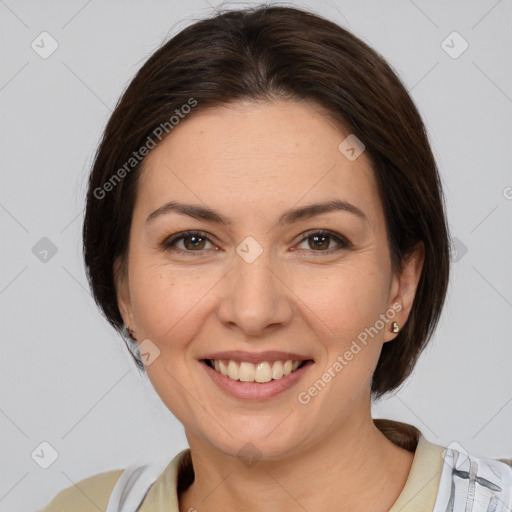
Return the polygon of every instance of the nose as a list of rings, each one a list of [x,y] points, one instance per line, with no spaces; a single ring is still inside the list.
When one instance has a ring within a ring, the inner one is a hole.
[[[290,323],[294,313],[293,300],[294,295],[278,262],[272,261],[272,256],[268,250],[264,250],[260,256],[253,262],[248,262],[238,256],[234,258],[234,265],[230,272],[225,277],[218,310],[218,316],[222,323],[232,329],[237,329],[247,336],[261,336],[283,327]]]

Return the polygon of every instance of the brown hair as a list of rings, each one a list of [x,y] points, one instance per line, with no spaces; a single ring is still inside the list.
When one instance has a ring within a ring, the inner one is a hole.
[[[195,105],[194,111],[243,99],[268,100],[283,98],[311,101],[325,109],[331,118],[363,142],[374,171],[385,215],[390,253],[394,271],[399,271],[419,241],[425,245],[425,258],[422,273],[408,320],[394,340],[384,344],[372,381],[372,396],[376,398],[397,388],[409,375],[437,325],[447,291],[450,264],[449,239],[441,183],[422,119],[411,98],[394,71],[382,56],[344,28],[308,11],[291,7],[261,6],[222,12],[188,26],[159,48],[144,64],[124,92],[106,126],[89,179],[83,232],[84,258],[88,279],[96,302],[111,325],[119,332],[123,333],[123,322],[118,306],[112,265],[118,256],[126,263],[131,220],[143,158],[133,159],[136,152],[165,127],[166,134],[172,133],[171,118],[185,111],[183,105]]]

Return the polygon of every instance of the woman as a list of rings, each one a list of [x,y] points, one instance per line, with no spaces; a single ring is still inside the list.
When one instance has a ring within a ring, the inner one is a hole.
[[[96,475],[59,494],[45,510],[170,511],[272,510],[405,511],[509,510],[512,505],[512,469],[506,462],[470,457],[458,446],[442,447],[429,442],[415,426],[371,418],[371,402],[403,384],[432,335],[444,303],[449,274],[449,240],[439,176],[420,115],[399,79],[380,55],[344,29],[307,11],[284,7],[261,7],[222,13],[189,26],[154,53],[127,88],[109,121],[90,176],[83,235],[86,268],[95,299],[109,322],[132,340],[134,357],[167,407],[183,423],[190,448],[177,455],[166,467],[137,467]]]

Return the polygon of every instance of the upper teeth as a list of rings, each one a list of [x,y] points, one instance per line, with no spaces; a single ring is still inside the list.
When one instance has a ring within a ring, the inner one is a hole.
[[[284,361],[262,362],[255,364],[248,362],[239,362],[232,360],[211,360],[214,366],[215,370],[228,377],[234,380],[238,380],[246,382],[257,382],[262,383],[281,378],[296,370],[299,366],[301,361],[288,360]]]

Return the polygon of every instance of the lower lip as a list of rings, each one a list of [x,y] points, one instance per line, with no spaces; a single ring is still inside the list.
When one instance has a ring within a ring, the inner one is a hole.
[[[260,400],[274,397],[294,386],[308,370],[311,365],[312,367],[312,362],[308,362],[301,367],[289,374],[279,379],[272,380],[266,383],[246,382],[235,380],[223,375],[212,368],[202,360],[200,363],[205,369],[207,373],[218,386],[224,391],[230,395],[240,399],[245,399]]]

